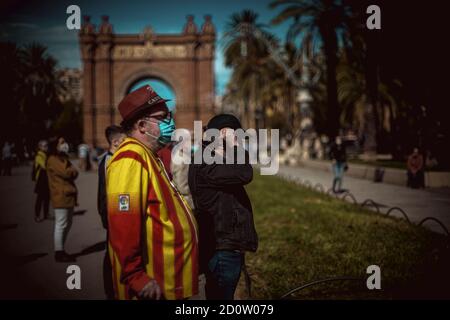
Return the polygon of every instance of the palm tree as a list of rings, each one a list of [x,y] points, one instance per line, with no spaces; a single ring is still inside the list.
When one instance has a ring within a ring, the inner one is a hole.
[[[295,37],[305,38],[310,37],[316,42],[321,42],[325,59],[326,71],[327,113],[328,124],[327,127],[328,135],[333,138],[339,133],[340,125],[339,120],[340,112],[340,108],[337,95],[337,90],[336,69],[338,61],[338,49],[341,43],[340,39],[346,27],[345,23],[350,12],[348,7],[343,1],[337,0],[277,0],[271,3],[271,8],[280,7],[285,7],[272,21],[275,25],[288,20],[293,20],[288,33],[289,40],[293,41]]]
[[[22,117],[19,125],[32,134],[29,138],[36,138],[36,135],[42,135],[47,132],[50,121],[55,120],[60,111],[62,110],[59,95],[64,89],[58,78],[56,69],[57,61],[47,53],[47,48],[39,44],[34,43],[24,47],[21,52],[22,68],[22,76],[20,88],[20,105]]]
[[[365,24],[365,10],[369,4],[367,1],[355,0],[345,0],[348,6],[352,8],[352,15],[349,16],[346,23],[347,27],[345,39],[346,57],[350,65],[363,75],[363,88],[364,99],[362,103],[364,106],[364,126],[363,130],[364,142],[364,151],[367,156],[373,156],[376,154],[381,127],[379,104],[380,100],[379,83],[378,70],[377,51],[379,39],[379,32],[376,30],[368,30]]]
[[[17,121],[20,115],[19,104],[19,93],[21,78],[21,69],[20,48],[18,48],[16,44],[8,42],[0,42],[0,83],[3,83],[0,87],[0,94],[2,97],[2,109],[4,113],[0,120],[0,132],[2,139],[8,138],[12,138],[12,135],[16,128]]]
[[[366,157],[373,156],[374,149],[367,148],[375,142],[377,147],[383,148],[383,144],[379,142],[384,140],[388,144],[393,145],[395,138],[395,129],[397,125],[398,114],[405,111],[405,102],[402,96],[403,85],[399,79],[391,79],[387,81],[381,79],[376,82],[377,86],[375,89],[377,97],[376,112],[370,103],[369,93],[367,81],[367,73],[363,64],[347,59],[348,55],[343,55],[337,69],[338,91],[338,96],[343,112],[342,120],[353,126],[358,124],[358,131],[364,138],[364,143],[363,147]],[[384,134],[389,134],[389,139],[375,139],[375,137],[382,138]],[[372,141],[367,142],[368,136]],[[389,123],[384,122],[389,118]],[[389,114],[388,118],[385,113]]]
[[[246,116],[246,125],[249,127],[255,127],[261,123],[260,115],[264,113],[263,107],[261,110],[261,102],[260,94],[265,84],[269,81],[270,73],[267,67],[270,57],[268,43],[274,46],[278,46],[278,41],[274,36],[265,30],[265,26],[257,21],[258,14],[250,10],[243,10],[242,12],[233,14],[228,21],[224,37],[225,43],[224,48],[225,62],[226,66],[233,68],[231,81],[238,84],[239,96],[241,96],[244,102],[244,112]],[[265,40],[252,34],[252,30],[257,30]],[[247,115],[253,115],[255,119],[250,119]]]

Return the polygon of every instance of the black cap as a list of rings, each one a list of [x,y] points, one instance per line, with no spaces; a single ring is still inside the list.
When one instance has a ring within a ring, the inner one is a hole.
[[[219,114],[210,119],[206,127],[206,129],[217,129],[219,130],[223,128],[230,128],[235,130],[238,129],[242,128],[240,121],[233,115],[229,114]]]

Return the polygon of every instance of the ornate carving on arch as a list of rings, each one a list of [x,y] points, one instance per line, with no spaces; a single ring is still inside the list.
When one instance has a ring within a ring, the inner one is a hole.
[[[211,15],[205,15],[204,18],[205,20],[203,25],[202,26],[202,32],[203,34],[214,35],[215,33],[215,28],[212,22],[212,18]]]
[[[185,18],[187,18],[187,21],[183,31],[184,34],[193,35],[197,34],[197,27],[194,21],[194,17],[193,15],[189,15]]]
[[[108,34],[108,35],[113,33],[113,28],[111,23],[109,23],[109,16],[105,15],[103,16],[102,17],[102,22],[99,28],[99,33],[102,34]]]

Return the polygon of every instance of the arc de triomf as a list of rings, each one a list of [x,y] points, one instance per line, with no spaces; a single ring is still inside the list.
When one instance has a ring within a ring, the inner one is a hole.
[[[104,137],[104,130],[108,125],[120,123],[120,115],[117,110],[117,106],[120,101],[138,81],[149,78],[158,79],[169,85],[173,90],[176,96],[176,106],[175,119],[177,127],[192,129],[194,120],[202,120],[204,124],[214,112],[215,88],[214,72],[215,30],[210,16],[206,16],[202,26],[199,31],[194,21],[193,16],[189,16],[181,34],[155,34],[152,29],[148,27],[140,34],[115,34],[107,16],[103,16],[101,24],[98,29],[90,22],[90,18],[86,15],[79,35],[80,46],[83,65],[83,116],[84,138],[85,142],[93,146],[106,147],[106,141]]]

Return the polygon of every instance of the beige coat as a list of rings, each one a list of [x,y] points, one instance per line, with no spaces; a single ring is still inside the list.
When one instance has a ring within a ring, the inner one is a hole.
[[[52,155],[48,158],[47,165],[47,171],[49,183],[50,195],[53,208],[73,208],[77,203],[77,189],[74,182],[78,175],[78,171],[76,169],[66,157]]]
[[[178,153],[174,153],[171,163],[171,171],[173,179],[173,183],[174,183],[178,190],[187,202],[191,209],[195,209],[192,196],[189,187],[188,181],[189,165],[182,162],[183,158],[180,148]],[[176,157],[179,161],[174,161]]]

